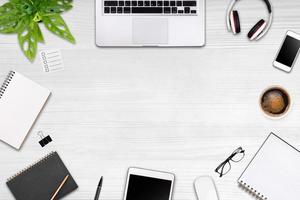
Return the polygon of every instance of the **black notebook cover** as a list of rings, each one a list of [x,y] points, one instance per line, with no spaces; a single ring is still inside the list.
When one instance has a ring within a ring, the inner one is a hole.
[[[57,195],[55,199],[59,199],[63,197],[78,188],[78,186],[69,172],[60,158],[57,152],[53,152],[48,155],[35,164],[24,170],[20,172],[11,178],[7,181],[7,185],[13,194],[16,200],[50,200],[53,195],[60,185],[65,177],[69,175],[68,179],[61,189]]]

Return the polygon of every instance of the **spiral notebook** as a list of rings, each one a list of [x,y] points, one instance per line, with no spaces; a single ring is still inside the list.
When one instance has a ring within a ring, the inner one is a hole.
[[[238,180],[239,184],[249,192],[260,199],[265,200],[299,200],[300,194],[300,175],[299,171],[300,167],[300,153],[297,149],[292,146],[275,134],[271,133],[265,141],[248,166],[241,176]]]
[[[55,199],[59,199],[65,196],[73,191],[78,188],[78,186],[68,170],[59,156],[57,152],[52,152],[43,158],[39,161],[25,169],[20,172],[7,180],[7,185],[14,196],[16,200],[50,200],[53,195],[56,191],[65,177],[69,175],[67,180],[61,189],[58,193]]]
[[[42,109],[50,94],[50,91],[27,78],[20,74],[12,70],[7,76],[0,90],[0,119],[1,123],[0,134],[0,139],[6,143],[19,150],[26,136],[30,130],[36,119]]]

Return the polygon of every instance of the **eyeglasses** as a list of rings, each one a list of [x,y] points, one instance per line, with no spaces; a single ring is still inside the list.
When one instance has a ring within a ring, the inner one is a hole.
[[[215,173],[216,171],[220,176],[221,178],[224,174],[225,176],[231,169],[231,165],[230,161],[237,162],[239,162],[244,158],[245,154],[245,150],[242,149],[242,147],[240,147],[237,149],[223,162],[215,169]]]

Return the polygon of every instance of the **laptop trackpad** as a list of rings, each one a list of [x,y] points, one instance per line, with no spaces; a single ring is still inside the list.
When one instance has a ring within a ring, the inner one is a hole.
[[[168,42],[168,19],[164,19],[144,18],[134,18],[133,21],[133,44],[152,45],[167,44]]]

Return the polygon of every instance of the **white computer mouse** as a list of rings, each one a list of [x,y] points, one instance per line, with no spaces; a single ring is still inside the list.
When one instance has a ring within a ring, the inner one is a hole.
[[[195,190],[198,200],[219,200],[218,194],[215,183],[212,177],[208,176],[200,176],[195,180],[194,185]]]

